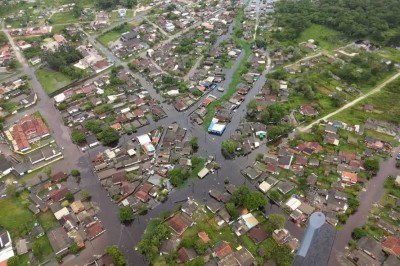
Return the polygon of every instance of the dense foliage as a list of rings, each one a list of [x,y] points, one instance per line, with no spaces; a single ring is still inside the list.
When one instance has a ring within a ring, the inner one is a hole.
[[[101,9],[105,9],[107,10],[114,9],[118,6],[120,5],[125,7],[128,8],[132,8],[136,6],[137,4],[137,0],[96,0],[95,2],[97,6]]]
[[[119,246],[108,246],[106,250],[107,254],[110,255],[113,261],[114,265],[119,266],[123,266],[127,265],[127,261],[126,260],[123,256],[121,252],[118,247]]]
[[[281,40],[290,41],[299,37],[301,32],[305,29],[312,23],[326,26],[336,30],[351,38],[371,38],[376,41],[390,45],[394,45],[400,43],[400,19],[398,15],[400,12],[400,4],[399,0],[376,1],[370,1],[350,0],[346,1],[336,0],[322,0],[318,1],[306,0],[301,0],[297,1],[291,0],[283,0],[276,3],[276,10],[278,26],[283,26],[285,30],[277,33],[276,37]]]
[[[83,76],[83,72],[71,65],[79,61],[82,57],[80,53],[74,47],[70,46],[63,46],[54,51],[54,52],[50,51],[44,52],[42,56],[43,61],[47,62],[48,67],[55,71],[61,72],[62,73],[73,78],[78,79]]]

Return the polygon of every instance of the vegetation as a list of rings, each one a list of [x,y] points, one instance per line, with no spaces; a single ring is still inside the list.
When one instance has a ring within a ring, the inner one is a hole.
[[[83,201],[90,200],[91,196],[90,192],[86,189],[82,189],[81,192],[81,198]]]
[[[130,9],[136,6],[138,2],[137,0],[95,0],[95,5],[100,9],[105,10],[109,10],[116,9],[118,5],[119,6],[122,6]]]
[[[80,144],[84,143],[86,139],[86,134],[84,132],[77,130],[73,130],[71,134],[71,138],[74,143],[79,145]]]
[[[75,63],[80,60],[82,56],[79,51],[74,48],[76,47],[68,46],[62,46],[53,52],[49,51],[44,52],[42,56],[43,61],[47,62],[48,67],[55,71],[60,72],[69,77],[73,79],[78,79],[83,77],[83,71],[80,70],[72,66],[71,64]]]
[[[257,209],[261,207],[264,207],[267,203],[267,202],[264,196],[261,192],[255,191],[251,192],[248,187],[244,186],[240,186],[237,190],[233,192],[232,196],[230,199],[230,203],[232,203],[237,207],[243,207],[249,209],[247,210],[252,210]]]
[[[198,137],[193,137],[190,141],[192,149],[196,152],[197,151],[199,147],[198,142]]]
[[[106,32],[98,37],[98,41],[102,44],[107,47],[109,46],[110,42],[116,41],[121,35],[122,34],[126,32],[130,32],[132,30],[132,26],[126,23],[123,24],[118,26]]]
[[[162,240],[167,239],[171,234],[169,227],[163,223],[163,219],[158,218],[156,219],[150,220],[147,227],[143,237],[138,244],[137,248],[140,253],[145,255],[148,260],[152,262],[157,255],[158,255],[158,251]]]
[[[115,246],[111,246],[107,247],[106,251],[108,255],[110,255],[112,259],[114,264],[117,266],[124,266],[128,265],[126,260],[123,256],[121,252],[118,247],[119,246],[113,245]]]
[[[39,68],[35,73],[39,81],[42,85],[45,91],[49,94],[56,91],[61,88],[71,83],[72,81],[71,77],[60,72],[54,71],[44,68]]]
[[[132,208],[129,206],[119,207],[119,217],[121,222],[124,223],[128,223],[134,220],[134,214]]]
[[[238,145],[239,144],[235,141],[231,139],[227,139],[223,141],[222,140],[221,149],[222,153],[225,157],[230,158],[234,157],[236,149],[237,149]]]
[[[398,44],[400,37],[400,22],[396,17],[400,12],[400,7],[397,0],[389,0],[384,3],[373,1],[355,1],[323,0],[319,1],[303,0],[298,1],[290,0],[285,0],[277,2],[275,10],[277,17],[277,26],[282,26],[284,30],[275,32],[275,36],[278,40],[285,41],[289,41],[297,39],[303,31],[313,23],[329,27],[341,33],[350,38],[371,38],[375,41],[388,45],[394,44]]]
[[[168,176],[172,185],[175,186],[181,186],[190,175],[190,174],[186,169],[179,167],[177,167],[168,172]]]
[[[99,139],[101,140],[104,145],[114,143],[119,140],[119,136],[120,138],[118,131],[110,127],[107,127],[98,134]]]

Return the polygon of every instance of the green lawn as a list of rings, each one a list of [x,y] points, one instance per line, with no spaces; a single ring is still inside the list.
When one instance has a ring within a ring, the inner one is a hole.
[[[346,42],[339,32],[336,31],[321,25],[312,24],[312,25],[302,32],[300,36],[297,40],[299,42],[307,42],[307,40],[312,39],[316,41],[318,46],[325,50],[331,51],[345,44]]]
[[[40,247],[40,251],[36,254],[39,261],[42,262],[49,258],[49,256],[53,254],[53,250],[48,239],[46,235],[45,235],[37,239],[32,242],[32,246],[35,246]]]
[[[25,195],[23,193],[20,197],[16,198],[12,198],[8,197],[0,200],[0,226],[3,227],[9,231],[13,238],[24,235],[29,232],[32,223],[34,219],[32,213],[22,204],[26,203]]]
[[[59,224],[55,217],[51,211],[48,211],[44,213],[41,213],[38,217],[39,222],[42,226],[45,231],[46,231],[53,228],[57,225]]]
[[[42,68],[41,68],[36,71],[36,75],[39,81],[42,85],[45,91],[49,94],[71,83],[72,79],[69,77],[59,72],[57,72]]]
[[[128,24],[126,25],[124,25],[118,26],[111,30],[101,35],[97,38],[100,43],[104,46],[109,47],[109,44],[112,42],[116,41],[123,33],[131,31],[132,27]]]
[[[75,17],[74,18],[73,12],[69,11],[67,12],[58,12],[54,14],[51,18],[52,23],[55,24],[73,23],[79,22],[79,18]]]

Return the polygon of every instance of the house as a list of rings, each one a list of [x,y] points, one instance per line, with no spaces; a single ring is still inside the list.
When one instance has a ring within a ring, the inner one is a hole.
[[[14,125],[9,128],[8,131],[10,133],[8,137],[12,144],[15,151],[24,152],[30,149],[31,147],[30,145],[35,142],[50,135],[49,130],[41,118],[32,115],[24,117]]]
[[[89,147],[92,148],[100,144],[99,140],[97,139],[96,135],[93,134],[86,137],[86,142]]]
[[[251,253],[245,248],[243,248],[238,251],[234,253],[234,255],[239,265],[240,266],[252,266],[257,264],[255,259]]]
[[[382,245],[378,242],[375,240],[371,239],[367,237],[362,237],[358,242],[358,248],[373,258],[381,262],[383,262],[385,259],[385,255],[382,250]]]
[[[268,234],[261,226],[257,225],[248,231],[247,234],[253,241],[257,245],[263,241],[268,238]]]
[[[180,235],[185,232],[188,227],[189,227],[194,223],[183,215],[179,214],[175,214],[173,217],[166,221],[167,225],[177,234]]]
[[[210,240],[206,232],[202,231],[203,232],[199,232],[198,235],[201,240],[205,243],[208,243]]]
[[[177,263],[184,263],[189,262],[196,258],[197,256],[197,254],[194,249],[190,248],[190,249],[183,247],[182,247],[178,250],[178,254]]]
[[[62,172],[59,172],[53,175],[52,176],[52,181],[53,183],[57,183],[62,181],[66,179],[67,178],[67,174]]]
[[[225,241],[220,241],[215,245],[213,249],[213,253],[212,253],[214,257],[215,257],[219,260],[223,259],[226,256],[233,253],[233,252],[229,244]]]
[[[274,229],[272,236],[275,241],[281,244],[282,244],[287,241],[287,240],[290,236],[290,234],[288,230],[286,229],[276,229],[275,231]]]
[[[102,222],[96,221],[98,222],[93,223],[89,226],[86,228],[87,238],[90,240],[92,240],[100,235],[106,231],[101,223]]]
[[[80,212],[85,210],[85,208],[83,204],[80,200],[78,200],[74,201],[74,202],[70,204],[70,206],[73,212],[76,214]]]
[[[383,249],[384,251],[397,257],[399,257],[400,255],[400,238],[396,236],[388,236],[385,241],[382,242]]]
[[[53,202],[58,202],[63,200],[64,199],[65,199],[66,194],[69,193],[69,189],[66,187],[59,189],[51,192],[49,196]]]
[[[28,253],[29,250],[31,250],[31,246],[28,240],[26,239],[18,239],[16,242],[16,248],[18,256]]]
[[[10,163],[3,154],[0,154],[0,178],[6,175],[10,174],[13,169],[13,168]]]
[[[54,252],[56,256],[65,255],[68,251],[69,246],[71,245],[72,241],[68,236],[67,231],[62,227],[57,227],[59,228],[52,229],[47,232],[47,236]]]
[[[289,181],[283,181],[285,182],[280,182],[276,187],[278,191],[279,191],[283,194],[287,194],[288,193],[296,187],[296,185]]]
[[[341,177],[342,183],[348,184],[349,185],[356,184],[358,180],[358,177],[356,173],[346,172],[348,171],[344,171],[341,173]]]
[[[180,241],[179,237],[177,236],[172,235],[170,238],[161,242],[160,250],[159,250],[161,254],[165,254],[166,255],[175,252],[179,245]]]
[[[5,266],[7,265],[7,260],[15,255],[14,254],[14,253],[12,245],[12,240],[9,232],[6,230],[2,228],[0,228],[0,265]]]
[[[365,253],[359,250],[355,249],[356,250],[351,251],[347,256],[348,259],[356,265],[359,266],[366,266],[364,265],[373,266],[380,266],[381,264],[382,263],[369,256]]]
[[[300,113],[305,116],[314,116],[318,114],[318,110],[317,112],[316,109],[310,104],[305,104],[300,107]]]

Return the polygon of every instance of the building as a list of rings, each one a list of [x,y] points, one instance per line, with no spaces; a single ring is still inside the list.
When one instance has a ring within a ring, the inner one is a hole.
[[[223,134],[226,128],[226,125],[224,124],[218,123],[218,119],[216,119],[214,118],[210,124],[210,126],[208,128],[208,133],[212,134],[221,135]]]
[[[67,253],[69,247],[72,242],[70,238],[69,238],[66,230],[62,227],[58,227],[47,232],[47,236],[54,252],[56,256],[62,255]]]
[[[6,133],[7,136],[11,142],[13,146],[15,151],[23,152],[31,149],[31,144],[37,142],[46,137],[50,135],[49,130],[41,118],[31,115],[23,118],[17,123],[11,127],[9,129]]]
[[[292,266],[324,265],[328,265],[328,262],[333,244],[336,234],[336,229],[331,225],[326,223],[325,215],[321,212],[314,212],[310,217],[308,226],[305,234],[302,240],[302,243],[295,257]]]
[[[0,228],[0,265],[7,265],[7,260],[15,255],[12,247],[12,241],[9,232],[2,228]]]
[[[382,243],[383,249],[384,251],[397,257],[399,257],[400,255],[400,238],[399,238],[395,236],[390,236],[386,238],[386,240]]]
[[[6,158],[4,155],[0,154],[0,177],[2,177],[9,174],[13,169],[10,163]]]

